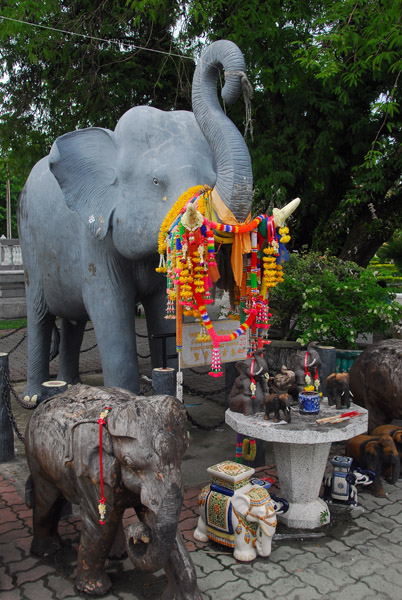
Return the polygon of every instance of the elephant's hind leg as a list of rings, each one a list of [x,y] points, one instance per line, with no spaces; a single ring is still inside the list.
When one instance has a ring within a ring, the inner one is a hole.
[[[69,384],[75,384],[80,382],[79,371],[79,363],[80,351],[86,324],[86,321],[80,321],[73,323],[63,318],[61,329],[61,336],[59,354],[59,362],[58,379],[64,381]]]
[[[51,337],[53,326],[56,318],[45,310],[38,312],[32,299],[28,287],[27,292],[27,308],[28,330],[28,350],[27,383],[24,395],[24,400],[36,401],[41,392],[41,384],[45,381],[49,380],[49,360]]]
[[[42,478],[34,477],[34,496],[33,519],[33,538],[31,546],[31,553],[38,556],[42,556],[56,553],[62,546],[62,541],[58,533],[58,524],[62,508],[65,500],[58,488],[51,483]]]

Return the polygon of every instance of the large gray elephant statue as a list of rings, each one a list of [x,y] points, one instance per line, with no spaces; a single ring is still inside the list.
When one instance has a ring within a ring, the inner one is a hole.
[[[153,340],[152,334],[172,331],[172,321],[165,321],[166,281],[162,274],[156,273],[158,233],[163,220],[180,195],[192,186],[207,185],[214,189],[240,222],[244,221],[251,208],[253,183],[250,157],[242,135],[221,109],[217,94],[217,82],[223,68],[226,80],[221,95],[227,104],[233,103],[242,92],[242,80],[246,80],[243,55],[234,43],[223,40],[211,44],[202,55],[196,68],[193,81],[193,113],[185,111],[163,111],[147,106],[134,107],[122,116],[114,131],[94,127],[65,134],[55,141],[49,154],[34,167],[20,196],[18,213],[19,231],[25,272],[28,327],[28,370],[26,399],[36,399],[42,383],[49,379],[49,349],[55,316],[62,318],[58,379],[71,383],[79,382],[79,352],[87,319],[92,321],[100,354],[105,384],[139,392],[139,382],[135,330],[135,303],[141,301],[145,309],[153,368],[162,366],[160,340]]]
[[[79,590],[95,595],[105,594],[111,584],[103,564],[113,548],[116,553],[116,537],[122,530],[122,519],[125,509],[134,508],[140,522],[130,525],[126,534],[128,555],[138,570],[155,571],[164,567],[168,577],[168,586],[162,597],[167,599],[200,600],[194,567],[180,534],[177,530],[182,504],[181,458],[187,446],[186,415],[182,403],[170,396],[140,397],[122,389],[110,388],[99,389],[77,384],[67,391],[41,403],[32,416],[27,426],[25,445],[33,486],[33,537],[31,552],[37,556],[58,552],[62,544],[57,528],[64,499],[80,506],[82,529],[78,554],[76,584]],[[106,513],[102,519],[100,504],[106,507]],[[102,444],[100,444],[99,428],[102,428]]]

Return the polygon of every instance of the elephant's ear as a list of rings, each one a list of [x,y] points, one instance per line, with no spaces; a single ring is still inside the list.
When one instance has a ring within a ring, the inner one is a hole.
[[[49,155],[49,168],[57,180],[64,195],[67,206],[78,213],[83,221],[97,239],[104,239],[107,233],[114,208],[118,201],[119,190],[116,180],[116,167],[117,149],[115,144],[113,132],[100,128],[89,128],[68,133],[56,139]]]
[[[239,493],[236,493],[232,498],[232,506],[234,510],[242,516],[244,517],[247,513],[249,509],[251,503],[250,499],[247,495]]]
[[[100,484],[100,457],[99,434],[99,423],[82,424],[75,429],[73,436],[73,458],[76,475],[79,477],[90,478],[94,484]],[[116,458],[113,453],[113,447],[111,437],[106,427],[103,427],[102,436],[102,455],[103,477],[104,483],[112,487],[117,483],[120,471],[120,466]]]

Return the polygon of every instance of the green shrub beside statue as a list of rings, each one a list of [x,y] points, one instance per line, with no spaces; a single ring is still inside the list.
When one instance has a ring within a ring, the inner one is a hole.
[[[285,281],[271,291],[270,304],[273,314],[272,325],[280,329],[282,339],[299,341],[305,346],[309,341],[318,340],[340,347],[357,348],[356,340],[359,334],[370,333],[386,334],[393,325],[397,325],[402,320],[402,307],[394,301],[395,295],[386,288],[381,287],[371,271],[363,268],[352,262],[347,262],[331,256],[322,256],[315,252],[310,252],[303,254],[293,254],[284,266]]]

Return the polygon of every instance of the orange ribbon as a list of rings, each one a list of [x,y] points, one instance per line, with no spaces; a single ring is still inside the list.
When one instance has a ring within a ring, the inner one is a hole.
[[[234,233],[231,258],[231,264],[235,281],[238,287],[241,287],[242,283],[243,269],[243,255],[251,252],[250,232],[244,233]],[[251,220],[251,213],[249,213],[244,222],[240,223],[227,206],[223,202],[215,188],[214,188],[211,193],[213,207],[222,223],[234,226],[238,226],[249,223]]]

